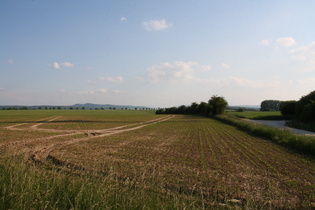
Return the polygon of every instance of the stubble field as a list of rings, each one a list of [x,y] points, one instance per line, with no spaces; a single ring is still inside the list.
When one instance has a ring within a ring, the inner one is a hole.
[[[81,191],[88,190],[92,193],[100,186],[108,190],[98,192],[111,201],[103,202],[90,195],[90,200],[95,200],[96,204],[89,200],[85,205],[95,205],[94,208],[193,208],[237,207],[248,208],[313,208],[315,200],[315,165],[314,160],[294,153],[268,140],[251,136],[233,127],[210,118],[180,115],[156,115],[147,111],[56,111],[10,111],[0,112],[0,141],[1,165],[12,170],[19,169],[7,166],[16,161],[24,163],[24,170],[32,169],[49,179],[58,175],[59,179],[73,179],[82,184],[78,191],[71,192],[72,196],[61,205],[81,208],[85,201],[78,202]],[[2,205],[11,207],[15,205],[3,201],[13,199],[6,192],[10,185],[2,179],[0,188]],[[62,204],[60,198],[52,198],[44,193],[30,208],[36,206],[36,202],[49,202],[48,209]],[[84,187],[87,178],[96,180],[94,188]],[[34,176],[29,173],[23,176]],[[46,190],[40,187],[40,191]],[[114,186],[110,191],[110,186]]]

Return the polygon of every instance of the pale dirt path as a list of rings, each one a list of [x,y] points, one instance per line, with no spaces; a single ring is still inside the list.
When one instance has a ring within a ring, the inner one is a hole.
[[[7,143],[4,143],[0,144],[0,148],[4,148],[13,147],[13,148],[17,147],[33,142],[37,141],[48,140],[60,137],[69,136],[79,134],[83,132],[63,132],[64,134],[57,135],[46,137],[37,138],[33,139],[24,139],[15,141]],[[58,130],[54,130],[50,129],[46,130],[42,130],[37,127],[42,124],[44,123],[38,123],[29,127],[19,128],[18,127],[30,123],[20,123],[18,124],[13,125],[9,126],[3,128],[5,129],[14,131],[18,130],[19,131],[32,131],[39,130],[49,132],[58,132]],[[52,120],[51,118],[53,117],[49,117],[38,120],[33,123],[40,122],[44,121],[51,122],[61,117],[61,116],[54,117],[56,116],[54,116]]]
[[[124,129],[120,129],[123,127],[127,127],[128,126],[122,126],[114,128],[110,130],[110,129],[103,130],[103,133],[96,133],[98,134],[93,136],[89,135],[86,137],[82,138],[74,139],[60,143],[53,144],[39,148],[33,152],[32,156],[31,154],[31,159],[36,162],[44,163],[50,155],[50,153],[54,151],[59,149],[64,146],[90,140],[96,138],[113,135],[116,134],[120,133],[139,129],[147,126],[150,125],[162,122],[170,119],[174,117],[175,116],[167,116],[165,117],[159,118],[157,119],[139,123],[137,123],[139,126]],[[137,124],[130,124],[129,127],[135,125]]]
[[[5,129],[12,130],[31,130],[29,129],[33,130],[35,129],[40,125],[44,123],[38,123],[28,128],[17,128],[17,127],[27,124],[31,123],[29,122],[25,123],[21,123],[9,126],[4,127]],[[35,121],[34,122],[34,123],[39,122],[45,121],[49,122],[53,121],[58,118],[62,116],[57,116],[56,118],[55,115],[53,119],[50,119],[53,117],[48,117]]]
[[[63,137],[68,136],[80,134],[85,134],[88,136],[97,136],[105,132],[112,132],[116,130],[137,125],[149,123],[157,120],[155,119],[138,123],[129,124],[121,126],[110,128],[105,129],[85,130],[76,130],[66,129],[62,130],[58,129],[47,129],[39,128],[38,126],[48,122],[52,122],[57,119],[61,117],[61,116],[54,117],[56,116],[54,116],[52,120],[51,118],[53,117],[49,117],[38,120],[34,122],[42,122],[36,124],[29,127],[25,127],[21,128],[18,127],[29,123],[21,123],[5,127],[3,128],[14,131],[16,130],[21,131],[39,131],[48,132],[63,133],[63,134],[51,136],[49,137],[44,137],[33,139],[24,139],[12,142],[0,144],[0,147],[5,147],[17,145],[30,143],[36,141],[49,140],[55,138]],[[42,121],[48,121],[43,123]]]
[[[282,120],[273,121],[271,120],[254,120],[246,119],[246,121],[247,121],[260,124],[266,125],[272,127],[283,129],[286,129],[291,131],[296,134],[304,135],[313,136],[315,137],[315,133],[313,132],[303,130],[299,129],[292,128],[285,125],[286,123],[286,121]]]
[[[67,145],[89,140],[95,138],[112,135],[120,133],[134,130],[142,128],[146,126],[162,122],[170,119],[175,116],[168,116],[155,119],[138,123],[135,123],[106,129],[88,130],[64,130],[44,129],[38,128],[44,121],[51,122],[61,117],[61,116],[45,118],[37,121],[38,123],[29,127],[18,128],[18,127],[27,123],[22,123],[5,127],[5,129],[12,130],[18,130],[23,131],[27,130],[29,131],[58,132],[63,132],[63,134],[47,137],[43,137],[34,139],[22,140],[1,144],[0,143],[0,148],[8,148],[19,149],[23,150],[24,145],[38,141],[45,141],[46,145],[36,146],[30,150],[30,159],[36,162],[44,163],[49,156],[51,152],[60,148]],[[74,135],[78,135],[79,134],[84,134],[88,137],[81,138],[77,138],[62,142],[52,143],[46,142],[46,140]]]
[[[54,118],[47,121],[48,122],[38,123],[29,127],[29,129],[34,130],[38,130],[38,126],[42,125],[42,124],[54,121],[62,116],[56,116],[58,117],[54,117]]]

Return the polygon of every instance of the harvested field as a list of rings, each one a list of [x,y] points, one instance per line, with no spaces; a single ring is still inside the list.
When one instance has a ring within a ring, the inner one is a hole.
[[[41,170],[52,167],[66,171],[71,174],[81,175],[92,174],[96,177],[113,177],[123,183],[132,182],[138,190],[144,189],[156,192],[161,196],[177,196],[196,208],[204,208],[238,206],[246,208],[311,208],[315,201],[315,164],[313,160],[291,152],[265,139],[251,136],[230,126],[209,118],[193,116],[183,116],[155,115],[125,115],[107,120],[91,116],[61,116],[57,115],[44,117],[36,122],[6,123],[0,123],[2,135],[0,141],[0,151],[13,151],[18,154],[23,154],[27,162],[32,164],[36,163]]]

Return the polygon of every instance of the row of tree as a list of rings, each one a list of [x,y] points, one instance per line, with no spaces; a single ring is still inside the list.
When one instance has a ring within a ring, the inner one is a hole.
[[[73,110],[77,110],[81,109],[84,110],[87,108],[83,107],[79,108],[79,107],[68,107],[63,108],[59,106],[57,107],[38,107],[34,108],[24,107],[17,108],[19,107],[4,107],[0,110],[33,110],[37,109],[41,110],[42,109],[49,110],[53,109],[54,110],[56,109],[61,110],[61,109],[68,110],[66,109]],[[155,108],[139,108],[135,107],[134,110],[155,110]],[[102,108],[88,108],[91,110],[104,110],[107,108],[100,107]],[[107,109],[111,110],[116,110],[116,107],[110,107]],[[126,108],[121,108],[121,110],[128,110],[127,106]],[[130,108],[129,109],[130,111]]]
[[[307,95],[302,97],[299,101],[287,101],[281,102],[280,106],[280,110],[283,116],[295,116],[296,119],[303,122],[308,122],[315,121],[315,90]]]
[[[204,102],[202,102],[199,104],[195,102],[194,102],[189,106],[182,105],[178,107],[173,107],[169,108],[159,109],[156,112],[156,114],[189,114],[214,115],[218,115],[224,113],[225,110],[228,105],[228,102],[224,99],[226,98],[214,95],[209,99],[208,103]]]
[[[272,100],[265,100],[261,102],[261,106],[260,110],[263,111],[281,111],[282,115],[285,116],[291,116],[300,121],[305,122],[315,121],[315,90],[307,95],[302,97],[299,101],[292,100],[288,101]]]

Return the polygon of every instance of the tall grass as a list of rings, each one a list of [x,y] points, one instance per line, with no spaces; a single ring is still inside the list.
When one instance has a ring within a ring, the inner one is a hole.
[[[315,121],[304,123],[306,122],[302,122],[295,120],[288,122],[287,125],[294,128],[301,129],[313,132],[315,132]]]
[[[281,145],[291,149],[302,154],[312,156],[314,159],[315,155],[315,138],[307,136],[301,135],[294,135],[291,131],[287,130],[279,129],[247,122],[236,117],[231,115],[221,115],[214,118],[228,124],[235,126],[240,129],[251,134],[261,137],[269,139]]]
[[[172,194],[162,193],[151,186],[147,187],[137,183],[129,179],[121,180],[112,174],[97,176],[96,174],[80,172],[79,174],[70,173],[56,168],[50,167],[45,170],[41,167],[31,164],[21,162],[21,157],[5,157],[0,160],[0,209],[144,209],[183,209],[189,207],[192,209],[197,209],[201,208],[201,204],[186,199],[177,194]]]

